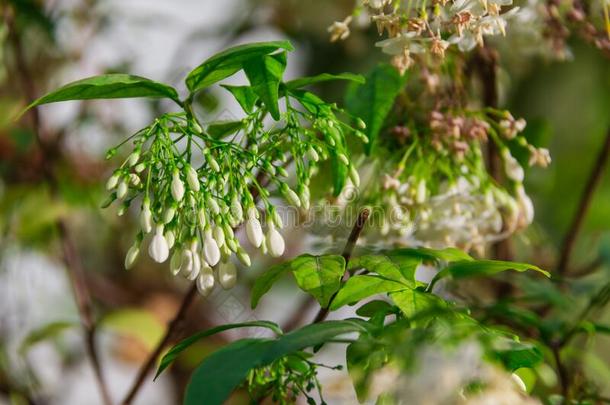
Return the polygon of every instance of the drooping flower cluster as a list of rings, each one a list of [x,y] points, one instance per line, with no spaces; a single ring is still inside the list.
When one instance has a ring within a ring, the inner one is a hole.
[[[391,157],[384,156],[362,171],[363,183],[358,194],[347,188],[334,203],[342,210],[358,211],[354,207],[365,205],[372,207],[372,217],[369,223],[375,227],[367,231],[365,237],[388,244],[423,245],[436,248],[454,246],[481,254],[489,244],[503,239],[532,223],[534,215],[533,205],[523,186],[525,171],[522,165],[512,154],[518,149],[526,153],[526,163],[545,167],[551,162],[548,150],[530,145],[522,134],[526,124],[523,119],[516,119],[506,111],[487,109],[484,111],[433,111],[419,129],[414,125],[394,127],[389,133],[396,137],[391,148]],[[498,151],[503,181],[492,178],[487,169],[484,147],[491,142]],[[401,156],[400,161],[396,162],[396,156]],[[379,235],[375,235],[374,229],[379,230]]]
[[[290,205],[308,209],[310,204],[309,180],[319,161],[336,154],[338,164],[346,166],[346,170],[356,172],[340,145],[345,145],[344,134],[353,129],[338,120],[328,104],[326,109],[315,109],[315,113],[290,107],[283,115],[283,125],[266,128],[263,121],[266,111],[254,111],[241,121],[209,125],[203,130],[196,120],[184,113],[166,114],[132,136],[134,150],[108,180],[106,185],[111,194],[106,206],[116,200],[121,201],[120,216],[137,200],[140,208],[139,219],[140,231],[125,258],[125,268],[132,267],[140,253],[144,239],[148,240],[148,254],[155,262],[162,263],[170,259],[169,267],[174,275],[180,274],[196,283],[201,294],[208,295],[218,282],[225,289],[233,287],[237,279],[237,269],[229,258],[234,254],[244,266],[250,266],[250,257],[235,235],[235,230],[244,223],[246,236],[252,247],[277,258],[284,253],[285,243],[279,231],[284,224],[271,199],[271,190],[275,189]],[[287,169],[290,164],[294,165],[297,182],[293,188],[287,184],[289,175]],[[234,129],[225,134],[219,131],[228,126]],[[312,130],[303,125],[306,121],[312,122]],[[108,156],[114,155],[116,147]]]
[[[357,15],[364,11],[377,28],[379,35],[387,34],[388,38],[377,43],[384,53],[392,55],[392,64],[403,72],[413,64],[415,55],[431,55],[440,59],[444,58],[446,50],[453,44],[462,52],[471,50],[478,45],[483,45],[485,36],[505,35],[507,20],[518,11],[517,6],[507,11],[512,4],[512,0],[456,0],[399,2],[388,0],[363,0],[353,13]],[[333,41],[347,38],[350,32],[349,25],[352,20],[352,15],[341,22],[336,22],[328,28]]]

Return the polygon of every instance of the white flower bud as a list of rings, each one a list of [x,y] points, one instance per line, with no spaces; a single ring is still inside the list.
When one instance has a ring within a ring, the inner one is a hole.
[[[166,240],[163,235],[163,226],[157,226],[155,234],[152,239],[149,246],[149,254],[152,259],[159,263],[163,263],[168,258],[169,254],[169,248]]]
[[[193,271],[194,259],[194,253],[189,249],[184,249],[181,254],[180,266],[174,274],[176,275],[181,272],[183,274],[187,276]]]
[[[510,153],[508,149],[505,149],[502,154],[504,161],[504,169],[506,174],[508,178],[518,183],[522,183],[524,179],[524,171],[518,162]]]
[[[236,252],[239,246],[238,245],[238,241],[234,238],[227,238],[225,242],[226,247],[231,251]]]
[[[349,176],[351,180],[355,187],[359,187],[360,185],[360,179],[359,174],[355,166],[351,165],[349,168]]]
[[[212,169],[212,170],[216,172],[220,172],[220,167],[218,163],[211,154],[207,154],[206,157],[208,163]]]
[[[164,236],[168,244],[169,249],[171,250],[173,247],[175,243],[175,235],[173,231],[171,230],[167,230],[164,234]]]
[[[223,230],[221,226],[215,226],[213,232],[213,236],[215,240],[217,243],[218,247],[222,247],[225,243],[225,235]]]
[[[349,165],[349,160],[345,154],[341,153],[336,157],[345,165]]]
[[[215,282],[213,270],[208,266],[204,266],[201,271],[199,277],[197,278],[196,285],[198,290],[201,295],[205,297],[209,295],[213,289]]]
[[[135,173],[140,173],[144,171],[146,167],[146,164],[144,163],[140,163],[133,169],[137,172]]]
[[[119,199],[123,199],[127,194],[128,190],[128,186],[127,182],[123,181],[121,181],[118,186],[117,189],[117,198]]]
[[[220,213],[221,211],[219,206],[216,200],[212,197],[208,197],[207,200],[207,204],[211,212],[215,215],[221,214]]]
[[[150,209],[150,204],[148,200],[145,200],[143,204],[141,213],[140,214],[140,224],[141,228],[144,233],[150,233],[152,230],[152,213]]]
[[[358,118],[357,117],[356,121],[358,128],[362,130],[366,129],[366,124],[362,119]]]
[[[277,211],[278,210],[273,210],[272,219],[273,222],[277,228],[282,229],[283,227],[283,222],[281,217]]]
[[[423,179],[421,179],[418,184],[417,187],[415,199],[418,204],[421,204],[425,202],[426,198],[427,189],[426,188],[426,181]]]
[[[195,252],[192,251],[193,265],[190,273],[185,275],[185,276],[188,280],[192,281],[196,280],[196,279],[200,273],[200,272],[202,265],[202,261],[199,255]]]
[[[516,386],[524,392],[527,392],[527,388],[524,382],[517,374],[513,373],[512,372],[511,377]]]
[[[140,156],[140,152],[138,149],[130,154],[127,160],[127,164],[131,167],[137,164],[139,160]]]
[[[174,170],[172,177],[171,188],[171,193],[174,200],[178,202],[181,201],[184,195],[185,191],[184,185],[180,177],[178,170]]]
[[[176,211],[176,207],[174,206],[170,206],[165,210],[163,218],[164,224],[166,224],[172,221],[175,215]]]
[[[243,219],[243,209],[241,204],[238,198],[237,197],[232,200],[230,209],[232,214],[238,221],[242,221]]]
[[[130,248],[127,253],[125,259],[125,268],[130,270],[133,266],[139,255],[140,249],[139,244],[140,246],[139,241],[136,241]]]
[[[534,208],[533,203],[529,196],[525,192],[523,186],[517,186],[517,197],[519,206],[521,213],[526,225],[530,225],[533,221],[534,217]]]
[[[301,204],[302,207],[306,210],[308,210],[310,206],[310,191],[307,185],[301,185],[299,191],[299,197]]]
[[[309,157],[312,161],[317,162],[319,161],[319,156],[316,150],[312,147],[310,147],[307,152],[307,153]]]
[[[269,252],[272,257],[280,257],[284,252],[285,248],[285,244],[284,240],[282,236],[276,229],[274,225],[270,223],[266,239],[267,245]]]
[[[292,205],[299,207],[301,206],[301,202],[298,196],[293,190],[288,187],[284,187],[283,192],[284,195],[287,201]]]
[[[237,270],[235,265],[230,261],[221,263],[218,269],[218,278],[221,285],[225,289],[230,289],[234,287],[237,281]]]
[[[196,171],[190,164],[186,168],[186,176],[187,182],[189,186],[194,192],[198,192],[200,189],[200,184],[197,172]]]
[[[184,251],[176,250],[175,250],[170,260],[170,269],[171,273],[175,276],[179,274],[181,270],[183,259]]]
[[[248,267],[251,265],[251,261],[250,257],[247,253],[246,251],[241,248],[238,248],[236,253],[237,257],[244,266]]]
[[[116,173],[109,178],[106,184],[106,189],[109,191],[115,188],[117,185],[120,178],[120,174]]]
[[[261,225],[258,219],[252,217],[246,221],[246,231],[247,237],[249,241],[255,248],[259,248],[263,241],[264,237]]]
[[[205,231],[205,238],[203,246],[203,252],[205,260],[210,266],[214,266],[219,262],[220,258],[220,251],[217,243],[212,236],[212,232],[209,229]]]
[[[205,228],[205,227],[207,223],[207,218],[206,213],[204,208],[201,208],[198,212],[198,218],[200,227]]]
[[[129,181],[130,181],[132,185],[137,187],[141,182],[141,181],[140,177],[136,174],[135,173],[131,173],[129,176]]]

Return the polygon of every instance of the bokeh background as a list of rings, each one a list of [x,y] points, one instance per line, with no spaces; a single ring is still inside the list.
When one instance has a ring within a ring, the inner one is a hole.
[[[349,72],[364,73],[384,57],[373,45],[377,36],[372,28],[356,30],[346,42],[330,44],[326,27],[349,13],[354,2],[345,0],[176,0],[47,0],[4,0],[0,5],[4,17],[0,26],[0,359],[0,404],[42,403],[72,405],[101,403],[83,345],[78,315],[64,266],[56,221],[64,220],[84,265],[86,280],[93,298],[102,363],[115,401],[123,397],[138,367],[161,336],[189,284],[170,275],[165,266],[141,259],[133,270],[124,271],[123,260],[137,227],[136,212],[116,217],[116,207],[101,210],[105,182],[116,162],[104,160],[106,150],[149,122],[156,113],[170,107],[160,102],[125,100],[65,103],[40,107],[41,135],[53,144],[58,185],[50,185],[44,175],[44,162],[34,134],[30,115],[15,120],[33,94],[37,96],[70,81],[100,73],[125,72],[168,83],[183,91],[182,77],[211,54],[233,44],[262,40],[291,39],[297,50],[289,55],[287,79],[306,74]],[[501,106],[526,119],[538,138],[536,144],[549,148],[554,161],[548,169],[532,169],[525,187],[535,202],[536,223],[513,238],[515,258],[545,267],[551,267],[610,123],[610,61],[590,45],[571,39],[571,57],[560,61],[536,52],[529,56],[511,51],[511,46],[499,46],[501,63],[500,82]],[[241,269],[239,286],[228,292],[216,290],[210,297],[198,300],[181,329],[184,334],[222,323],[259,319],[287,322],[304,298],[289,280],[278,285],[255,312],[249,308],[249,284],[273,262],[257,256],[251,269]],[[600,271],[582,279],[582,289],[607,281],[610,276],[610,174],[606,167],[575,249],[573,267],[585,268],[593,262]],[[146,384],[135,404],[178,404],[189,373],[203,355],[226,341],[245,336],[244,331],[232,331],[201,343],[156,382]],[[229,118],[240,114],[237,104],[215,88],[199,96],[197,108],[205,119]],[[600,336],[586,363],[590,373],[603,384],[610,382],[610,338]],[[345,372],[321,370],[328,403],[349,404],[353,399]],[[286,230],[287,257],[322,248],[303,236],[308,231],[298,228]],[[342,102],[345,86],[331,82],[317,88],[328,99]],[[324,354],[326,364],[343,364],[342,354],[328,349]],[[39,340],[31,333],[50,323],[58,325]],[[231,403],[248,403],[244,393],[236,393]],[[303,310],[302,319],[311,319],[318,308]],[[239,76],[229,79],[237,83],[245,79]],[[601,317],[610,322],[610,313]]]

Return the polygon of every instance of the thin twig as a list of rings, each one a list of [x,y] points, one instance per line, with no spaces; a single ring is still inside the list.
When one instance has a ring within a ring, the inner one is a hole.
[[[65,221],[61,218],[56,221],[56,225],[61,243],[64,263],[72,286],[81,322],[85,335],[85,348],[91,362],[97,384],[104,404],[111,405],[112,401],[102,371],[95,340],[95,325],[90,295],[85,282],[84,270],[75,246],[69,234]],[[24,91],[28,104],[36,99],[36,91],[34,81],[24,57],[22,43],[16,28],[12,10],[7,6],[4,10],[4,19],[8,28],[9,39],[14,49],[15,62],[18,72],[18,76]],[[53,162],[57,158],[56,145],[46,142],[47,137],[43,136],[43,125],[37,108],[31,108],[29,112],[32,128],[43,157],[43,173],[49,185],[54,196],[58,195],[57,182],[53,168]]]
[[[596,161],[592,169],[580,199],[577,209],[561,246],[561,255],[557,267],[557,273],[562,276],[567,270],[576,240],[585,218],[593,198],[596,187],[600,180],[607,162],[610,155],[610,129],[609,129]]]
[[[185,295],[179,308],[173,319],[169,323],[165,334],[154,349],[149,355],[147,359],[138,372],[136,378],[124,400],[120,404],[127,405],[132,403],[135,397],[144,384],[146,378],[156,364],[158,358],[166,347],[174,338],[193,301],[197,296],[197,288],[195,282]]]
[[[359,214],[350,234],[344,249],[342,255],[345,260],[345,271],[343,275],[343,282],[350,278],[349,271],[347,270],[347,266],[359,237],[370,214],[370,210],[365,207]],[[330,299],[328,306],[321,308],[312,323],[318,323],[324,320],[328,315],[331,305],[337,294],[336,292]]]

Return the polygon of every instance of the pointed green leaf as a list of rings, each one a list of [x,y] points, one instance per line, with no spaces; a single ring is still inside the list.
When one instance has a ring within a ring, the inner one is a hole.
[[[278,359],[306,348],[320,345],[342,334],[367,331],[362,325],[356,322],[345,320],[347,321],[330,321],[309,325],[290,333],[281,336],[274,340],[264,339],[242,339],[231,343],[204,359],[194,372],[186,389],[184,405],[199,405],[203,403],[207,405],[222,405],[234,389],[244,380],[251,369],[268,365]]]
[[[220,85],[224,88],[230,92],[246,113],[251,113],[258,99],[258,97],[251,87],[247,86],[240,86]]]
[[[307,254],[299,257],[291,262],[291,267],[297,283],[301,289],[309,293],[319,302],[322,307],[327,307],[330,299],[338,290],[345,270],[345,260],[342,256],[336,255],[313,256]]]
[[[445,306],[444,301],[432,294],[412,289],[406,289],[404,290],[390,293],[391,298],[404,314],[408,318],[412,317],[423,311],[441,306]]]
[[[219,139],[223,138],[226,136],[236,133],[245,127],[244,121],[219,121],[211,123],[207,128],[207,133],[214,138]]]
[[[289,90],[288,94],[298,100],[299,102],[306,110],[315,115],[327,115],[332,113],[330,106],[315,94],[304,90],[299,90],[293,89]]]
[[[278,264],[272,267],[257,278],[252,288],[251,297],[251,307],[252,309],[256,308],[261,297],[269,291],[269,290],[286,271],[290,270],[290,262],[286,262]]]
[[[280,120],[280,111],[278,105],[279,91],[279,87],[286,65],[286,51],[276,55],[266,55],[255,57],[244,62],[243,67],[245,73],[255,94],[257,94],[269,111],[272,117],[276,120]]]
[[[155,380],[178,356],[178,355],[198,341],[202,339],[227,330],[239,328],[259,327],[268,328],[278,335],[283,333],[277,324],[267,321],[251,321],[247,322],[234,324],[226,324],[203,331],[193,335],[183,340],[171,348],[162,358],[156,374],[154,378]]]
[[[304,77],[289,81],[285,83],[287,89],[295,89],[318,83],[327,81],[340,80],[346,80],[361,84],[365,83],[364,77],[360,75],[349,73],[343,73],[335,75],[326,73],[324,73],[314,76]]]
[[[455,248],[433,249],[420,247],[416,248],[402,248],[396,249],[386,252],[386,254],[390,254],[394,256],[410,256],[425,261],[431,261],[435,262],[439,260],[448,262],[461,261],[470,261],[474,260],[471,256],[459,249]]]
[[[243,64],[250,59],[271,54],[281,49],[292,52],[293,48],[289,41],[272,41],[270,42],[265,42],[245,44],[232,47],[209,58],[196,68],[190,72],[186,79],[187,88],[193,93],[211,85],[232,75],[243,68]]]
[[[408,74],[402,76],[393,66],[383,64],[377,66],[366,78],[365,84],[350,86],[346,96],[346,105],[349,112],[355,116],[361,118],[366,124],[365,132],[370,142],[366,145],[366,153],[370,153],[375,147],[378,141],[378,135],[384,125],[385,120],[392,108],[396,97],[404,86],[408,78]]]
[[[142,77],[124,74],[107,74],[84,79],[70,83],[36,100],[29,105],[26,110],[39,105],[64,101],[77,100],[102,99],[129,98],[145,97],[152,98],[167,98],[175,101],[180,104],[179,97],[176,91],[173,87],[147,79]]]
[[[332,303],[330,309],[335,310],[347,304],[353,303],[376,294],[398,291],[405,289],[405,284],[378,276],[368,275],[358,275],[352,277],[342,286]]]
[[[457,261],[451,263],[437,274],[431,282],[429,288],[430,290],[437,281],[445,277],[450,276],[455,279],[490,275],[509,270],[523,272],[531,270],[539,272],[550,278],[550,274],[546,271],[541,269],[536,266],[524,263],[488,260],[475,260],[473,261]]]
[[[386,278],[408,285],[413,288],[415,287],[415,272],[417,268],[421,263],[421,258],[405,255],[397,254],[391,251],[384,254],[360,256],[352,260],[349,266],[351,270],[361,268],[368,270],[369,272],[376,273]]]

